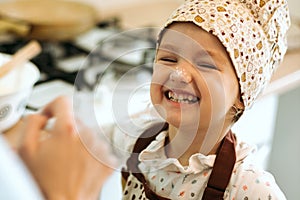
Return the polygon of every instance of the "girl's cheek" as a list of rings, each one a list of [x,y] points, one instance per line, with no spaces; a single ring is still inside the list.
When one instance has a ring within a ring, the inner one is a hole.
[[[168,80],[172,69],[171,68],[164,65],[155,63],[153,67],[152,84],[164,85],[164,83]]]

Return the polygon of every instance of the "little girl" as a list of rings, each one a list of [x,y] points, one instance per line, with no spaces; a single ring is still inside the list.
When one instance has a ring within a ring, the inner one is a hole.
[[[150,93],[153,105],[160,117],[158,120],[144,120],[137,126],[124,127],[118,124],[118,128],[112,135],[115,147],[128,154],[128,158],[122,172],[123,180],[123,199],[135,200],[140,199],[156,200],[161,199],[182,199],[237,200],[258,199],[262,200],[287,199],[277,185],[272,175],[251,164],[250,159],[252,148],[239,140],[231,131],[232,126],[246,110],[250,108],[270,79],[275,69],[282,60],[287,48],[286,41],[286,33],[290,24],[288,8],[286,0],[186,0],[170,17],[159,36]],[[71,140],[73,134],[64,134],[60,137],[52,137],[51,144],[55,142],[61,145],[47,145],[47,139],[37,146],[46,148],[40,152],[29,134],[25,151],[31,156],[26,156],[25,161],[38,180],[44,180],[45,186],[39,182],[44,191],[57,194],[53,188],[60,180],[70,180],[70,187],[67,181],[62,181],[66,191],[60,187],[54,187],[62,193],[70,191],[84,189],[87,196],[97,196],[98,189],[102,187],[103,182],[111,170],[92,159],[86,152],[76,153],[80,146],[78,140]],[[56,112],[61,118],[57,120],[62,128],[56,132],[68,132],[72,124],[68,121],[71,116],[62,114],[61,105],[53,103]],[[58,163],[64,170],[54,176],[48,173],[36,173],[44,171],[45,167],[56,170]],[[80,171],[83,178],[77,177],[85,187],[79,187],[72,177]],[[37,119],[30,124],[37,124],[39,128],[44,127],[43,123],[38,123]],[[58,162],[51,148],[53,148],[62,162]],[[67,147],[67,154],[61,154],[63,147]],[[35,141],[37,141],[39,134],[35,133]],[[101,154],[105,155],[108,153],[102,150]],[[67,163],[73,163],[71,169]],[[81,167],[84,162],[88,167]],[[34,150],[35,154],[27,150]],[[64,175],[70,175],[66,179]]]
[[[277,185],[272,175],[256,167],[249,162],[248,156],[252,152],[252,148],[248,145],[239,141],[230,129],[246,109],[250,108],[270,79],[274,71],[282,59],[286,51],[286,33],[290,24],[287,4],[286,0],[235,0],[231,1],[219,0],[187,0],[169,18],[159,37],[152,81],[150,91],[152,103],[163,120],[161,123],[145,122],[140,131],[126,131],[127,139],[122,141],[125,150],[131,153],[123,172],[124,199],[262,199],[285,199],[284,195]],[[138,139],[131,137],[133,132],[138,133]]]

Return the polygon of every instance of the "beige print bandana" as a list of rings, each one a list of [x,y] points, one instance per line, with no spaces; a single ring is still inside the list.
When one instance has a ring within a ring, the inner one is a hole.
[[[230,56],[239,80],[242,99],[246,109],[250,108],[255,100],[270,80],[274,71],[282,60],[287,48],[286,33],[290,25],[290,21],[288,8],[286,0],[194,0],[186,0],[169,18],[165,26],[167,26],[173,22],[192,22],[207,31],[217,36],[222,43],[226,48]]]

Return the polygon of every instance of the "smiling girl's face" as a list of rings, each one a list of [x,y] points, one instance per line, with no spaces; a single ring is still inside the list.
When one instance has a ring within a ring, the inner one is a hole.
[[[232,113],[230,111],[232,107],[239,99],[239,86],[237,78],[229,57],[224,47],[216,37],[197,26],[192,23],[174,23],[168,27],[163,34],[157,52],[150,92],[152,102],[155,106],[162,117],[171,125],[177,128],[182,127],[197,127],[197,130],[207,130],[213,128],[223,127],[226,121],[232,121]]]

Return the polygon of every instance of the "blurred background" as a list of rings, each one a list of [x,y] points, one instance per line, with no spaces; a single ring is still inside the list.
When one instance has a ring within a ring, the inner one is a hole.
[[[108,0],[77,0],[80,4],[75,5],[66,3],[71,1],[41,0],[21,0],[17,1],[5,0],[0,0],[0,52],[11,54],[31,39],[39,40],[43,49],[42,53],[31,61],[41,70],[41,77],[35,86],[27,106],[27,112],[33,112],[57,96],[62,94],[72,96],[74,87],[82,91],[93,91],[99,82],[99,76],[103,83],[99,90],[99,104],[105,114],[101,119],[109,122],[112,118],[111,113],[111,92],[121,76],[126,75],[118,91],[119,98],[123,98],[137,86],[150,81],[152,71],[149,63],[153,58],[153,50],[155,46],[156,33],[173,10],[180,4],[183,0]],[[266,90],[263,96],[254,107],[241,118],[233,130],[244,139],[258,146],[257,162],[265,169],[273,173],[279,185],[289,199],[294,200],[299,199],[300,173],[300,133],[300,24],[300,4],[298,0],[288,0],[292,19],[292,25],[288,35],[288,43],[289,47],[286,57],[274,76],[270,85]],[[104,199],[120,199],[120,175],[116,172],[104,188],[102,195]],[[145,102],[131,109],[133,113],[137,112],[148,103],[147,84],[145,88],[135,94],[132,99],[138,102]],[[131,51],[127,56],[119,56],[123,53]],[[112,58],[118,58],[112,65]],[[141,50],[132,52],[133,48]]]

